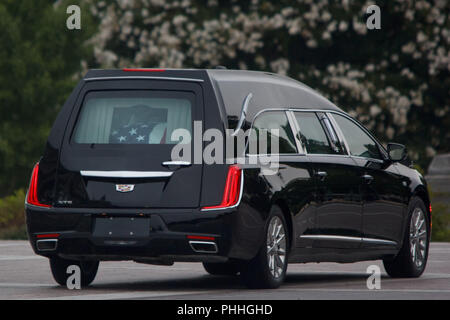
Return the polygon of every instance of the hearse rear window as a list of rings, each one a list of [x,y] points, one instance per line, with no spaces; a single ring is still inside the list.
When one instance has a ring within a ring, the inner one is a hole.
[[[79,144],[175,144],[180,141],[171,141],[172,132],[177,129],[184,129],[192,133],[192,107],[194,103],[194,93],[185,92],[146,90],[124,90],[122,91],[96,91],[90,92],[86,95],[76,124],[72,141]]]

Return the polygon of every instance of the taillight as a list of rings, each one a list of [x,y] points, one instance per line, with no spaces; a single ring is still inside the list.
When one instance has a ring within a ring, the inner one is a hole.
[[[240,198],[241,192],[242,174],[242,170],[236,165],[232,165],[229,167],[222,201],[219,205],[203,207],[202,210],[210,210],[223,209],[235,206],[238,202]]]
[[[207,236],[200,236],[190,235],[186,235],[187,239],[192,240],[209,240],[214,241],[215,239],[215,237]]]
[[[39,202],[37,193],[38,175],[39,167],[39,163],[36,163],[36,164],[33,169],[30,183],[29,188],[27,195],[27,204],[43,207],[51,207],[50,205]]]
[[[58,233],[50,233],[48,234],[38,234],[37,233],[36,238],[40,239],[57,238],[61,235]]]
[[[431,202],[429,206],[429,210],[430,216],[429,214],[430,220],[430,230],[432,227],[432,207]]]

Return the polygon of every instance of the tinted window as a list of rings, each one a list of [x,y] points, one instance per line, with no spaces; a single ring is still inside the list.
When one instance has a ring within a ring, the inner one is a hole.
[[[377,145],[373,139],[363,130],[356,124],[352,121],[343,116],[337,115],[333,115],[341,130],[347,142],[351,155],[370,158],[378,159],[382,159],[380,152]]]
[[[254,131],[257,135],[258,139],[264,139],[267,141],[267,151],[258,149],[258,153],[277,153],[276,150],[273,150],[271,145],[272,139],[278,140],[279,146],[279,153],[297,153],[294,137],[285,112],[269,111],[261,114],[254,120],[253,127]],[[273,136],[271,135],[276,133],[270,131],[273,129],[278,130],[278,135]],[[254,135],[251,140],[255,141]],[[260,145],[258,140],[258,147]]]
[[[89,144],[173,144],[179,141],[171,141],[171,135],[174,130],[181,128],[191,132],[192,122],[192,106],[194,97],[192,93],[165,91],[125,91],[91,92],[86,95],[75,129],[73,139],[74,143]]]
[[[312,154],[335,154],[340,152],[334,148],[337,146],[332,146],[320,121],[316,114],[312,112],[294,112],[295,117],[299,126],[300,130],[298,134],[299,138],[306,149],[307,153]],[[334,130],[332,133],[335,136]],[[331,131],[333,129],[330,127]]]

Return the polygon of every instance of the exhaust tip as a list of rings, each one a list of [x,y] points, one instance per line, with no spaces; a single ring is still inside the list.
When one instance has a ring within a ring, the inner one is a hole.
[[[189,241],[189,243],[193,251],[199,253],[216,253],[218,252],[218,248],[216,243],[215,242],[197,241]]]
[[[40,251],[52,251],[56,250],[57,245],[58,241],[57,239],[47,239],[43,240],[37,240],[36,245],[37,249]]]

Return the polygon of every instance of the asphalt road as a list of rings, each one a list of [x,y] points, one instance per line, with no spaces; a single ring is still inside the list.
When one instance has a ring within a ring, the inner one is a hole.
[[[274,300],[279,299],[450,299],[450,243],[432,243],[427,269],[419,279],[391,279],[385,274],[381,261],[364,262],[351,264],[321,263],[297,264],[289,266],[286,282],[281,288],[274,290],[249,290],[242,286],[237,278],[209,276],[203,269],[202,265],[197,263],[177,263],[171,267],[139,264],[132,262],[101,262],[97,277],[91,287],[79,291],[56,286],[49,269],[48,260],[34,254],[27,241],[0,241],[0,299],[157,299],[235,299],[239,300],[252,299]],[[366,283],[367,277],[366,268],[372,264],[380,265],[382,271],[381,290],[368,290]]]

